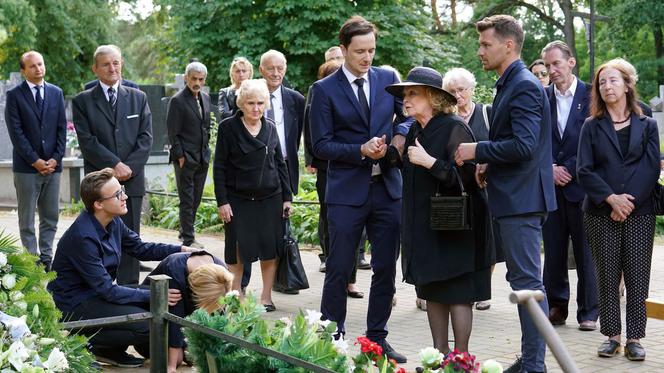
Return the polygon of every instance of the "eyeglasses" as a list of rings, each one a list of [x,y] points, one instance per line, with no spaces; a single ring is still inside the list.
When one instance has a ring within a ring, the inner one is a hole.
[[[469,89],[470,91],[471,87],[466,87],[464,88],[460,88],[455,90],[451,90],[448,92],[454,96],[456,96],[468,91]]]
[[[122,194],[126,195],[125,186],[121,186],[120,190],[119,190],[112,195],[110,196],[99,199],[99,201],[102,201],[107,200],[112,198],[116,198],[119,202],[121,199]]]
[[[536,72],[532,73],[537,77],[539,78],[542,77],[547,77],[549,75],[548,71],[542,71],[540,72]]]

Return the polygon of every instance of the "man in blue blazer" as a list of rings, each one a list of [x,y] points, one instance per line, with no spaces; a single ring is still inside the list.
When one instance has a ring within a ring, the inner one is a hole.
[[[549,319],[553,325],[564,325],[568,314],[568,306],[570,295],[567,264],[568,252],[568,242],[571,237],[578,278],[577,287],[577,320],[580,330],[589,331],[595,330],[598,316],[598,299],[595,269],[584,230],[582,204],[585,194],[576,177],[576,162],[580,130],[589,113],[590,87],[575,77],[572,70],[577,63],[568,45],[561,41],[553,41],[542,49],[542,56],[552,84],[546,88],[550,104],[552,124],[552,142],[553,172],[558,210],[550,213],[543,228],[543,236],[545,255],[543,279],[549,303]]]
[[[494,15],[480,21],[475,25],[480,35],[478,54],[485,70],[495,70],[500,77],[496,83],[496,95],[493,102],[489,140],[473,143],[460,144],[455,157],[458,164],[471,160],[488,166],[478,166],[478,182],[484,185],[484,175],[488,180],[489,207],[494,219],[494,228],[499,234],[508,272],[506,276],[513,290],[544,290],[541,274],[541,259],[540,254],[541,232],[547,213],[556,209],[552,170],[550,109],[546,93],[540,83],[520,59],[524,36],[523,30],[513,17],[505,15]],[[528,313],[522,306],[518,306],[522,332],[522,356],[507,372],[544,372],[544,367],[545,344]],[[548,304],[545,296],[539,305],[548,316]]]
[[[376,30],[374,25],[361,17],[355,16],[345,22],[340,31],[339,38],[345,62],[338,71],[313,84],[310,121],[317,124],[310,129],[314,156],[328,161],[326,196],[330,241],[329,255],[326,262],[326,272],[321,303],[321,311],[324,318],[337,322],[340,335],[345,333],[346,304],[347,300],[346,289],[355,262],[357,245],[365,224],[372,249],[371,264],[373,271],[368,307],[366,336],[383,347],[387,356],[401,363],[407,358],[393,349],[385,339],[388,333],[386,325],[391,313],[392,299],[395,292],[396,261],[398,257],[402,183],[400,171],[381,162],[393,135],[393,124],[403,122],[402,104],[385,91],[385,87],[399,81],[393,72],[371,66],[376,46]],[[398,118],[393,122],[395,113]]]
[[[140,216],[143,196],[145,192],[144,167],[148,159],[153,140],[152,133],[151,114],[145,93],[136,89],[120,85],[122,62],[121,52],[116,45],[102,45],[95,50],[93,69],[99,80],[99,84],[78,94],[73,100],[73,117],[84,161],[84,169],[86,173],[109,167],[115,169],[115,176],[126,189],[128,213],[122,216],[124,223],[133,231],[140,235]],[[126,255],[119,266],[117,280],[119,285],[137,285],[139,277],[139,261]]]
[[[66,138],[66,118],[63,92],[60,88],[44,81],[46,69],[42,55],[35,51],[28,51],[20,57],[20,70],[26,80],[6,93],[5,120],[13,147],[13,161],[14,183],[17,195],[20,236],[23,246],[31,253],[39,256],[40,262],[44,264],[46,271],[50,270],[52,259],[52,246],[57,227],[59,212],[59,189]],[[39,240],[37,241],[34,225],[35,209],[37,209],[40,219]]]

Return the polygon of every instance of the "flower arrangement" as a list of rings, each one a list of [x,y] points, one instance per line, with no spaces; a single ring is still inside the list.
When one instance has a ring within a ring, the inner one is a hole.
[[[429,347],[420,351],[419,355],[422,363],[422,368],[418,368],[418,372],[425,373],[480,373],[502,373],[503,369],[501,365],[493,360],[488,360],[482,365],[476,361],[476,357],[466,352],[461,352],[456,348],[448,354],[444,355],[434,347]]]
[[[355,344],[360,346],[360,354],[353,358],[355,365],[352,371],[355,373],[374,373],[406,373],[405,368],[399,368],[395,360],[389,359],[383,353],[382,347],[376,343],[363,336],[357,338]]]
[[[0,372],[38,373],[49,372],[90,372],[93,359],[86,349],[87,340],[84,336],[72,335],[61,329],[59,321],[61,315],[55,306],[51,296],[46,290],[46,283],[54,277],[55,273],[45,273],[42,267],[38,267],[36,263],[37,258],[16,245],[17,240],[0,231],[0,326]]]
[[[74,124],[71,122],[67,122],[66,131],[67,129],[66,138],[66,147],[70,149],[75,149],[79,148],[79,145],[76,130]]]

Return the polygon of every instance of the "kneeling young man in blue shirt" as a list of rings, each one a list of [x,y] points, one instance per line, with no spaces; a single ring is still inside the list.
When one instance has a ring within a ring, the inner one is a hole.
[[[142,242],[139,236],[123,223],[119,216],[127,213],[127,196],[110,167],[87,174],[81,182],[80,194],[86,208],[64,234],[58,243],[52,268],[58,275],[48,286],[57,306],[63,313],[63,320],[68,321],[91,319],[146,312],[149,308],[150,290],[121,286],[115,283],[121,255],[126,254],[145,261],[161,260],[173,253],[198,251],[185,246]],[[132,344],[142,356],[149,357],[149,326],[147,321],[95,328],[82,329],[81,334],[90,335],[90,343],[98,361],[129,368],[141,366],[144,361],[126,353],[126,348]],[[169,289],[168,302],[172,306],[182,299],[179,290]]]

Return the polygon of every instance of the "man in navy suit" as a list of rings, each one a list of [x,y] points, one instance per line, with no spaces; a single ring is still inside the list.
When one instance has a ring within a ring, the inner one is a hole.
[[[20,70],[26,80],[7,92],[5,112],[5,120],[13,147],[13,163],[14,181],[17,197],[20,235],[23,246],[31,253],[39,256],[40,262],[44,264],[46,271],[50,270],[52,259],[52,246],[57,227],[59,212],[59,189],[62,167],[61,162],[65,151],[66,133],[66,118],[63,92],[60,88],[44,81],[46,69],[42,55],[35,51],[28,51],[19,58]],[[38,210],[40,221],[38,242],[36,237],[34,225],[35,209]]]
[[[330,247],[321,302],[321,311],[324,318],[337,322],[339,335],[344,335],[347,299],[346,290],[356,258],[357,245],[365,224],[372,249],[371,265],[373,270],[368,308],[366,336],[383,347],[387,356],[401,363],[407,358],[393,349],[386,340],[388,332],[386,325],[391,313],[392,299],[395,292],[396,261],[398,257],[402,182],[399,170],[391,168],[381,161],[392,138],[394,123],[403,122],[402,104],[385,91],[385,86],[399,82],[393,71],[371,67],[376,47],[376,27],[362,17],[354,16],[345,22],[339,33],[340,46],[345,59],[341,69],[325,78],[313,84],[310,120],[317,125],[310,128],[314,155],[328,162],[326,196],[330,241]],[[398,118],[393,122],[395,113]]]
[[[558,210],[550,213],[543,228],[543,236],[545,255],[543,279],[549,303],[549,319],[553,325],[563,325],[568,315],[568,306],[570,295],[567,264],[568,250],[568,242],[571,237],[578,278],[577,287],[577,319],[580,330],[589,331],[595,330],[598,316],[598,299],[594,265],[584,231],[582,205],[585,194],[576,177],[576,161],[580,130],[589,113],[590,87],[575,77],[572,70],[577,63],[568,45],[561,41],[553,41],[542,49],[542,56],[552,84],[546,88],[551,110],[552,134],[553,173]]]
[[[121,79],[121,80],[120,84],[126,87],[130,87],[132,88],[139,89],[139,85],[131,80]],[[87,90],[95,87],[99,82],[98,78],[97,80],[93,80],[88,82],[84,84],[84,90]]]
[[[551,149],[551,126],[549,102],[541,84],[520,59],[524,36],[523,30],[513,17],[504,15],[495,15],[479,21],[476,26],[480,36],[478,54],[485,70],[495,70],[500,77],[497,81],[488,141],[460,144],[455,157],[458,164],[471,160],[487,165],[478,167],[478,182],[484,184],[484,175],[488,180],[489,207],[494,219],[494,228],[499,234],[508,272],[506,276],[513,290],[544,290],[541,274],[541,259],[540,254],[541,232],[547,213],[556,209],[553,179]],[[522,306],[518,306],[522,332],[522,356],[507,372],[544,372],[545,343],[528,313]],[[545,296],[539,305],[548,316],[548,304]]]
[[[148,159],[152,143],[152,133],[151,114],[145,93],[136,89],[120,85],[122,61],[120,49],[113,45],[102,45],[97,48],[94,54],[94,63],[92,68],[99,80],[99,84],[78,94],[73,100],[73,117],[84,161],[84,169],[86,173],[109,167],[115,169],[115,176],[126,189],[128,213],[122,216],[124,223],[133,231],[140,235],[140,216],[143,196],[145,192],[144,167]],[[135,258],[123,256],[118,271],[117,282],[121,285],[137,285],[139,277],[139,262]]]

